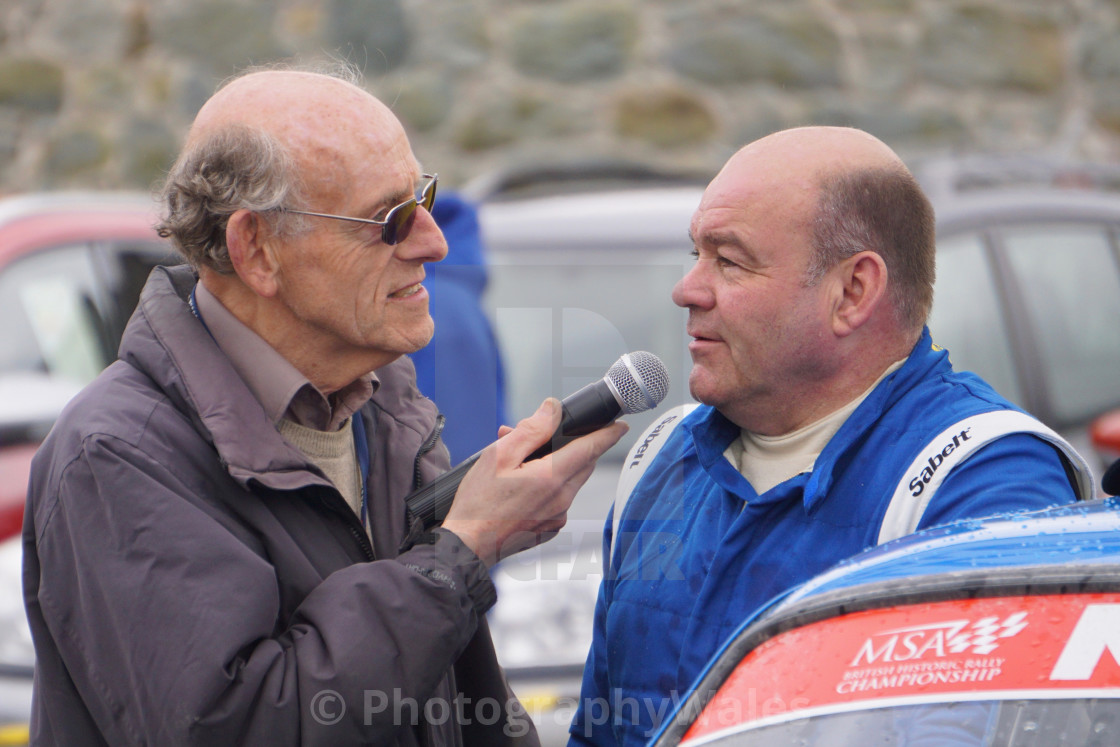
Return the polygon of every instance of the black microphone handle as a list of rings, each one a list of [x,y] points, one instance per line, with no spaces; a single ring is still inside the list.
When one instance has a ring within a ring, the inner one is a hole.
[[[560,448],[575,439],[599,429],[613,422],[621,412],[621,406],[609,387],[605,379],[601,379],[574,392],[562,401],[562,422],[548,442],[544,444],[528,456],[526,461],[540,458]]]
[[[621,412],[621,406],[604,379],[585,386],[562,401],[562,423],[549,440],[527,457],[526,461],[542,457],[583,435],[590,433],[614,421]],[[405,499],[409,512],[421,521],[425,529],[433,528],[442,522],[451,506],[459,485],[466,474],[478,459],[481,454],[475,454],[428,484],[409,494]]]
[[[408,511],[423,524],[424,529],[430,529],[441,524],[451,506],[460,483],[470,469],[479,458],[481,452],[470,457],[424,486],[410,493],[405,499]]]

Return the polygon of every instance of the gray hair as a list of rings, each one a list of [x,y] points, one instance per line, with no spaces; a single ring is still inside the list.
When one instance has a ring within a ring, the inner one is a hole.
[[[812,253],[806,280],[807,286],[818,283],[830,268],[862,251],[873,251],[882,257],[888,271],[888,297],[902,326],[910,331],[920,329],[926,323],[932,304],[935,273],[935,224],[932,206],[912,174],[901,166],[897,168],[875,168],[828,176],[822,180],[813,226]]]
[[[285,148],[273,137],[266,132],[238,125],[216,131],[189,144],[173,166],[162,189],[164,215],[157,227],[160,236],[170,239],[174,246],[197,271],[203,265],[226,275],[233,271],[226,242],[226,226],[231,215],[241,208],[268,215],[273,228],[278,234],[287,235],[303,228],[299,217],[279,211],[292,200],[299,201],[301,194],[293,160]]]

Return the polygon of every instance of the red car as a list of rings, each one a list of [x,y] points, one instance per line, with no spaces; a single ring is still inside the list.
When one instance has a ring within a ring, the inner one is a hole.
[[[115,193],[48,193],[0,199],[0,318],[3,322],[0,343],[0,539],[20,531],[31,456],[67,400],[115,358],[119,340],[150,270],[157,264],[177,261],[168,244],[155,234],[155,203],[148,195]]]

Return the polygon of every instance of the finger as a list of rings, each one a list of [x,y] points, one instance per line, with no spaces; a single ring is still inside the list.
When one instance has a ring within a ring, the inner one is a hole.
[[[599,458],[622,438],[630,428],[624,421],[615,421],[614,423],[572,441],[552,454],[553,459],[552,466],[559,474],[575,474],[585,467],[589,470]]]
[[[517,465],[524,461],[527,456],[549,440],[560,425],[562,414],[562,409],[560,401],[550,397],[545,400],[533,415],[520,421],[518,425],[497,442],[499,459],[501,463]]]
[[[499,427],[498,434],[499,439],[503,437],[514,430],[513,427],[507,425],[503,425]]]

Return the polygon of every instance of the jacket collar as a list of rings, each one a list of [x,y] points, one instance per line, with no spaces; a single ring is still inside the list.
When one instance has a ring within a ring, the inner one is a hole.
[[[236,480],[247,487],[251,480],[276,490],[292,490],[314,482],[329,486],[328,481],[310,468],[305,457],[281,437],[262,407],[189,307],[189,295],[197,279],[190,267],[184,265],[170,268],[156,267],[141,294],[137,308],[127,326],[119,350],[119,357],[151,378],[179,410],[190,417],[199,433],[214,446],[221,461]]]
[[[917,383],[939,368],[949,370],[947,352],[933,344],[928,328],[924,328],[921,336],[902,366],[884,378],[842,425],[818,457],[812,472],[798,475],[782,483],[761,496],[756,493],[747,481],[723,455],[733,439],[739,437],[740,429],[716,410],[707,406],[699,408],[696,418],[685,424],[691,431],[699,460],[710,476],[726,489],[748,502],[769,502],[787,499],[799,488],[806,510],[811,510],[827,496],[833,482],[837,464],[846,452],[855,445],[858,435],[864,432]]]

